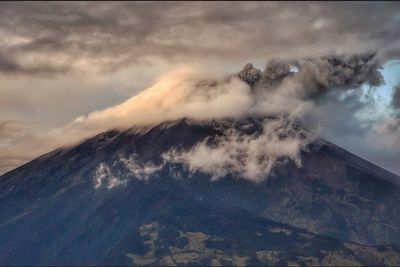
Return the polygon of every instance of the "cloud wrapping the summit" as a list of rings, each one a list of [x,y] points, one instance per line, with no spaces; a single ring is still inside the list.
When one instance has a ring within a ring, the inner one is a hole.
[[[93,112],[85,116],[79,117],[62,129],[62,131],[77,136],[94,134],[100,131],[112,128],[121,128],[130,127],[134,125],[152,125],[168,120],[174,120],[184,117],[188,117],[200,120],[214,118],[239,117],[246,113],[253,104],[253,98],[251,94],[249,86],[238,78],[234,76],[226,78],[210,78],[210,76],[188,68],[182,68],[163,76],[152,86],[118,105],[102,110]]]
[[[112,128],[125,128],[137,125],[153,125],[168,120],[172,120],[187,117],[199,120],[226,118],[238,118],[254,115],[285,115],[289,121],[296,120],[303,120],[305,127],[322,124],[328,117],[311,116],[316,110],[320,109],[319,114],[327,114],[325,102],[329,102],[347,106],[348,104],[343,97],[347,92],[360,91],[362,85],[377,86],[383,81],[379,71],[380,67],[373,54],[362,54],[347,56],[326,56],[319,58],[312,58],[283,61],[275,60],[268,63],[264,71],[259,71],[251,65],[246,65],[243,71],[238,74],[222,77],[203,70],[198,70],[186,67],[162,76],[154,85],[132,97],[120,104],[79,117],[65,126],[51,130],[38,138],[37,143],[45,143],[49,146],[70,145],[84,138]],[[192,158],[202,154],[219,155],[224,162],[225,158],[221,156],[232,154],[223,147],[237,147],[241,149],[244,145],[251,145],[255,143],[250,140],[241,140],[234,137],[223,142],[224,146],[215,150],[211,150],[204,146],[200,146]],[[254,171],[257,166],[268,173],[278,157],[272,156],[269,165],[248,165],[241,170],[232,170],[255,179],[260,176]],[[257,141],[263,142],[265,148],[267,141],[273,143],[277,140],[271,139]],[[295,155],[299,150],[297,146],[297,152],[293,154],[287,153],[287,157],[295,160]],[[191,163],[201,169],[201,165],[196,165],[196,160],[192,161],[187,158],[186,162]],[[367,130],[378,129],[376,125],[371,124]],[[358,118],[354,117],[354,123],[364,123]],[[256,152],[249,160],[254,160],[259,156]],[[286,142],[280,142],[281,150],[285,147]],[[340,122],[329,118],[332,123]],[[362,107],[367,105],[360,101]],[[381,128],[380,132],[388,133]],[[292,143],[294,148],[299,144]],[[317,130],[311,126],[309,130]],[[337,125],[333,127],[342,127],[342,125]],[[210,165],[210,169],[216,169]],[[276,152],[271,151],[272,155]]]

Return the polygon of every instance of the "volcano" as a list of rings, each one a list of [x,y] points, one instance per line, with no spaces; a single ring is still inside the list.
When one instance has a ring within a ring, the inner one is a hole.
[[[71,147],[57,149],[5,174],[0,177],[0,265],[216,265],[306,265],[400,265],[400,177],[368,162],[322,139],[315,138],[300,150],[301,164],[289,158],[279,157],[271,170],[256,181],[241,176],[240,172],[233,173],[227,172],[220,178],[176,161],[166,161],[164,155],[171,151],[188,151],[201,142],[207,142],[211,146],[233,129],[242,136],[262,135],[264,122],[271,119],[251,117],[236,120],[228,119],[197,121],[186,118],[149,127],[135,127],[124,130],[109,130]],[[280,134],[287,135],[295,134],[301,139],[308,135],[298,125]]]

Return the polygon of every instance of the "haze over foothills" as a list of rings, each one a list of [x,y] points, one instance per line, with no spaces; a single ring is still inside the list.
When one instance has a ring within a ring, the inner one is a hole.
[[[52,3],[38,2],[21,3],[1,2],[0,7],[0,175],[44,153],[61,146],[69,145],[110,128],[130,127],[136,125],[152,125],[163,121],[181,118],[206,119],[245,116],[251,114],[273,115],[284,114],[302,121],[307,129],[378,165],[400,174],[400,4],[395,2],[353,2],[300,3],[260,2],[87,2]]]

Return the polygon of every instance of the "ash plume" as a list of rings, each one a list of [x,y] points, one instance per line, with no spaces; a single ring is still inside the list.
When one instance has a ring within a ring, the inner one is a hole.
[[[365,83],[372,86],[378,86],[382,84],[383,80],[380,72],[381,66],[376,57],[376,52],[353,55],[333,55],[316,58],[309,58],[297,60],[273,60],[269,61],[265,68],[262,72],[248,63],[238,75],[240,78],[254,88],[261,88],[270,89],[271,85],[276,85],[279,90],[288,90],[303,99],[313,98],[322,94],[329,90],[341,89],[345,90],[358,88]]]

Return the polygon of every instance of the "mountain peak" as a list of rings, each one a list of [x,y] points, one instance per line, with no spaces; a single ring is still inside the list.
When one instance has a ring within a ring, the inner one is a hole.
[[[400,221],[400,187],[393,182],[394,177],[387,172],[330,143],[317,139],[310,143],[310,149],[302,148],[302,128],[279,118],[248,117],[240,119],[219,119],[199,121],[185,118],[144,127],[133,127],[125,131],[113,130],[102,133],[73,147],[54,151],[0,177],[0,263],[12,265],[34,263],[39,265],[64,264],[160,264],[169,258],[180,264],[208,264],[216,256],[220,262],[229,265],[235,257],[242,257],[244,263],[251,265],[267,265],[272,256],[275,263],[288,264],[288,258],[299,264],[305,264],[301,258],[309,258],[326,263],[331,259],[345,259],[355,264],[377,265],[382,258],[396,266],[400,261],[392,260],[400,256],[400,235],[397,226]],[[242,175],[250,175],[259,167],[269,171],[256,182]],[[182,258],[185,253],[197,256],[187,261]],[[293,148],[301,148],[299,154],[293,153]],[[210,169],[221,177],[210,175]],[[243,167],[247,160],[252,164]]]

